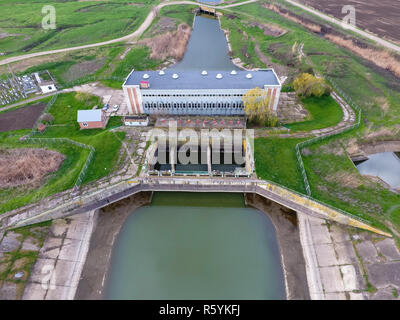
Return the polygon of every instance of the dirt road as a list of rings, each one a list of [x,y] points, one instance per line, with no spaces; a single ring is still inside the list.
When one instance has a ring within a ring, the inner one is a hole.
[[[376,36],[350,25],[346,25],[348,30],[350,30],[366,38],[371,40],[384,47],[400,53],[400,46],[394,44],[388,41],[382,39]],[[284,0],[287,2],[302,9],[315,15],[327,21],[339,26],[343,28],[342,21],[334,18],[322,13],[321,12],[301,4],[295,1],[291,0]]]
[[[40,56],[65,52],[90,48],[102,46],[125,41],[131,40],[135,40],[141,36],[144,32],[151,24],[161,8],[172,5],[199,5],[199,2],[189,1],[169,1],[160,4],[152,9],[148,15],[145,20],[136,31],[126,36],[102,42],[67,48],[46,51],[22,55],[8,58],[0,61],[0,65],[2,65],[27,59]],[[250,3],[256,2],[259,0],[250,0],[243,2],[234,4],[226,5],[215,6],[215,8],[221,9],[233,7],[243,5]]]

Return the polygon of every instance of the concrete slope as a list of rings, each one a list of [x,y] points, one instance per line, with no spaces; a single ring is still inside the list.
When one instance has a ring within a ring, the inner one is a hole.
[[[0,230],[12,227],[18,227],[48,220],[60,218],[101,208],[130,196],[136,193],[144,191],[167,191],[190,192],[219,192],[256,193],[295,211],[316,217],[331,220],[343,224],[359,228],[389,237],[392,235],[371,226],[357,218],[353,217],[346,213],[327,206],[301,194],[289,190],[267,181],[244,178],[182,178],[160,177],[149,177],[135,180],[124,181],[89,194],[76,197],[72,200],[59,206],[53,207],[46,210],[33,210],[29,212],[22,212],[11,216],[6,214],[0,216]]]

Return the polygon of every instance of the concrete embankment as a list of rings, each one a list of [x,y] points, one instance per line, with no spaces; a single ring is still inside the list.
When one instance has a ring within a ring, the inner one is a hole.
[[[73,300],[78,286],[81,274],[89,248],[89,244],[97,216],[97,211],[91,211],[85,213],[53,221],[51,228],[42,248],[40,249],[38,257],[32,269],[23,294],[22,299],[27,300]]]
[[[246,194],[246,204],[259,210],[269,216],[274,226],[279,246],[283,271],[285,280],[286,296],[287,300],[306,300],[310,299],[304,258],[299,233],[299,229],[296,212],[292,211],[281,206],[274,202],[256,194]]]
[[[115,240],[119,233],[127,217],[136,209],[151,202],[152,192],[141,192],[104,208],[99,211],[96,225],[91,239],[89,253],[85,262],[81,275],[79,285],[76,292],[75,299],[80,300],[85,300],[102,299],[104,294],[104,288],[107,282],[107,275],[111,260]]]

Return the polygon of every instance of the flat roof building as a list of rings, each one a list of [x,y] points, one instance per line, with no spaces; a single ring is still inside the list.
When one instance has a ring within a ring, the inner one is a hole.
[[[258,87],[268,91],[270,109],[276,111],[281,88],[280,81],[272,68],[256,71],[245,71],[241,70],[225,71],[173,71],[169,70],[153,71],[132,71],[126,79],[123,88],[128,107],[129,114],[161,114],[184,115],[244,115],[242,96],[250,89]]]
[[[81,129],[102,128],[106,126],[107,122],[107,118],[104,111],[100,109],[94,109],[90,110],[78,110],[77,115],[77,121],[79,124]]]

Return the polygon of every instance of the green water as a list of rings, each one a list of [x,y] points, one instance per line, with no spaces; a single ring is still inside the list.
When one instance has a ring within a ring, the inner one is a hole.
[[[214,70],[229,71],[238,69],[231,61],[228,54],[228,46],[224,32],[220,28],[218,20],[207,17],[207,15],[201,15],[195,17],[194,27],[187,46],[183,59],[178,63],[169,69],[178,71],[183,70]]]
[[[258,210],[245,208],[243,194],[195,193],[155,193],[151,205],[137,210],[129,216],[116,240],[105,292],[105,299],[285,299],[285,291],[279,251],[273,226],[269,218]]]

